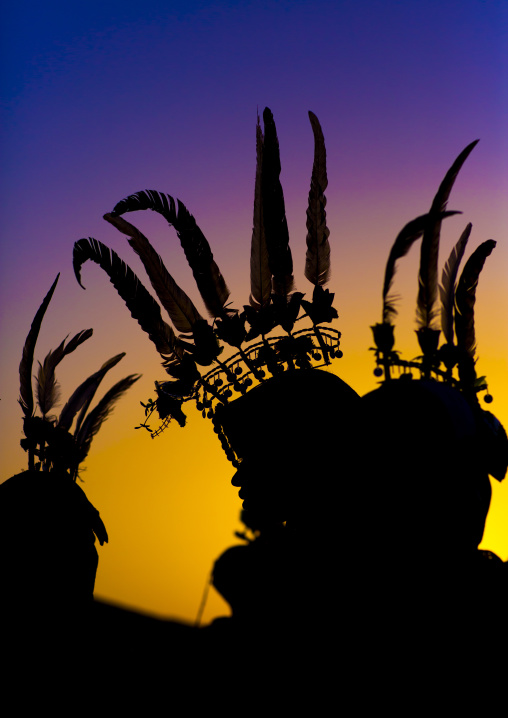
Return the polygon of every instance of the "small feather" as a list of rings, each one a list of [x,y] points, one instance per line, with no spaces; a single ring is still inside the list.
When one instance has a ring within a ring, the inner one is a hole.
[[[395,306],[395,297],[388,295],[392,286],[396,270],[396,264],[397,260],[405,256],[409,251],[414,242],[420,238],[424,232],[429,220],[429,213],[418,217],[406,224],[397,236],[390,252],[386,267],[382,294],[383,302],[383,323],[389,323],[397,313]],[[452,211],[442,213],[441,219],[458,213]]]
[[[439,288],[441,300],[441,327],[446,340],[450,344],[454,344],[454,333],[453,316],[455,297],[456,280],[460,263],[464,255],[466,246],[472,229],[472,224],[469,223],[454,247],[444,268],[442,274],[441,284]]]
[[[142,375],[129,375],[115,384],[104,396],[98,403],[96,407],[90,412],[84,421],[80,429],[76,432],[75,437],[77,445],[77,466],[87,457],[94,436],[98,433],[102,425],[111,413],[116,402]]]
[[[309,110],[309,116],[314,136],[314,158],[308,202],[306,227],[308,231],[306,239],[307,247],[305,270],[305,277],[316,286],[323,286],[328,281],[330,274],[330,245],[328,240],[330,232],[326,224],[326,199],[324,192],[328,184],[326,168],[326,152],[324,138],[320,124],[316,116]]]
[[[467,158],[479,140],[476,140],[468,145],[458,156],[446,174],[433,200],[429,214],[429,222],[423,236],[421,247],[420,267],[418,281],[419,287],[417,301],[417,323],[420,328],[432,328],[436,315],[435,304],[438,293],[438,261],[439,245],[442,214],[446,209],[449,196],[459,171]]]
[[[36,377],[36,383],[37,403],[44,418],[58,402],[61,396],[60,387],[56,379],[55,373],[50,368],[51,356],[52,352],[49,352],[42,365],[39,361],[39,368]]]
[[[61,411],[58,422],[58,426],[69,431],[76,414],[80,412],[76,426],[76,432],[78,431],[90,404],[102,380],[108,371],[114,367],[125,355],[125,353],[121,353],[106,361],[98,371],[91,375],[77,387]]]
[[[92,238],[78,240],[74,245],[73,260],[74,271],[78,282],[82,287],[80,275],[82,265],[88,260],[96,262],[107,274],[133,316],[154,343],[160,354],[169,356],[171,360],[183,357],[183,351],[173,330],[162,318],[159,306],[127,264],[112,250],[100,242]]]
[[[51,287],[40,306],[33,320],[23,348],[22,357],[19,367],[20,385],[20,397],[19,402],[26,417],[32,416],[34,405],[32,386],[32,370],[35,347],[44,315],[50,302],[59,279],[60,273],[57,276]]]
[[[289,244],[289,237],[283,192],[280,180],[281,165],[280,160],[279,144],[273,115],[268,107],[263,111],[264,129],[264,140],[262,170],[262,191],[263,215],[270,268],[272,275],[272,287],[275,294],[285,297],[290,293],[294,285],[292,256]]]
[[[483,268],[486,259],[491,253],[496,245],[495,240],[487,240],[478,247],[469,258],[465,265],[457,285],[455,296],[455,328],[457,339],[457,346],[470,357],[474,358],[476,347],[474,316],[474,307],[476,300],[476,292],[479,276]]]
[[[256,130],[256,167],[253,222],[253,228],[251,244],[250,273],[251,291],[249,304],[258,311],[270,303],[272,278],[269,261],[263,217],[263,207],[261,189],[261,185],[263,154],[263,145],[264,139],[258,115]]]
[[[109,222],[121,232],[129,237],[129,244],[139,256],[144,266],[153,287],[162,305],[168,313],[176,329],[180,332],[186,333],[191,332],[196,322],[202,320],[201,315],[185,292],[181,289],[167,270],[159,254],[155,251],[147,238],[134,226],[122,218],[107,213],[103,218]]]
[[[171,196],[152,190],[145,190],[129,196],[117,203],[110,215],[116,216],[132,211],[150,209],[157,212],[163,216],[169,224],[175,228],[188,262],[192,270],[198,289],[211,316],[215,318],[224,314],[224,306],[229,296],[229,291],[222,275],[214,259],[208,242],[197,225],[194,218],[180,200],[175,201]]]
[[[39,362],[39,369],[36,380],[38,403],[44,417],[57,403],[60,397],[59,386],[56,380],[55,372],[56,368],[63,358],[74,351],[78,346],[91,337],[93,333],[92,329],[83,330],[77,334],[65,345],[66,339],[63,340],[57,349],[48,353],[42,365]]]

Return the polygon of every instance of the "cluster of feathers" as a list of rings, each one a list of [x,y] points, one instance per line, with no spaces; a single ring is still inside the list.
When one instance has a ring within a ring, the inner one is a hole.
[[[160,303],[155,300],[128,265],[112,250],[94,238],[81,239],[74,245],[73,264],[76,277],[81,286],[81,267],[88,260],[97,263],[107,274],[133,316],[155,345],[172,380],[156,384],[157,401],[148,403],[150,408],[156,407],[161,419],[175,418],[182,426],[185,422],[182,402],[195,398],[200,408],[210,416],[212,401],[226,403],[234,390],[244,393],[253,382],[293,367],[310,366],[313,358],[329,363],[331,358],[340,357],[339,342],[340,333],[330,329],[320,329],[317,325],[330,322],[338,316],[332,305],[334,295],[324,288],[330,274],[330,243],[325,211],[327,179],[324,136],[316,116],[309,112],[314,138],[314,156],[307,214],[307,246],[305,276],[314,286],[312,301],[304,301],[304,294],[294,291],[293,266],[282,186],[280,180],[281,167],[278,138],[272,112],[266,107],[263,113],[264,133],[258,116],[256,131],[256,170],[250,268],[251,289],[249,303],[240,311],[231,308],[228,302],[230,292],[214,259],[209,244],[194,218],[180,200],[154,190],[140,191],[122,200],[103,218],[127,236],[130,245],[141,260]],[[190,298],[168,272],[161,258],[144,235],[121,216],[128,212],[148,209],[161,214],[176,231],[209,316],[209,321],[202,316]],[[312,328],[297,332],[292,331],[301,311],[310,318]],[[223,362],[219,359],[226,343],[237,353]],[[286,333],[284,337],[266,337],[279,325]],[[161,305],[167,313],[172,325],[162,319]],[[215,367],[204,374],[198,367]]]
[[[19,367],[20,383],[20,403],[24,416],[23,422],[25,438],[21,440],[21,447],[28,452],[29,469],[47,471],[54,470],[67,472],[75,482],[81,464],[87,456],[93,439],[111,412],[117,400],[139,379],[140,375],[129,375],[110,388],[91,411],[90,406],[103,378],[126,354],[122,353],[111,358],[77,387],[63,407],[58,417],[51,414],[61,398],[55,371],[61,361],[92,336],[93,329],[82,330],[67,342],[67,336],[56,349],[49,352],[35,374],[36,401],[33,394],[32,375],[35,348],[43,319],[59,280],[58,274],[35,316],[25,342]],[[42,416],[36,415],[37,406]]]
[[[497,243],[490,239],[482,243],[469,257],[459,278],[459,269],[473,225],[468,224],[453,249],[443,269],[440,284],[438,280],[438,258],[441,226],[444,219],[461,212],[447,211],[447,203],[456,178],[465,161],[477,144],[477,140],[467,146],[458,156],[446,174],[434,198],[429,212],[411,221],[401,230],[392,247],[386,266],[382,295],[382,322],[372,326],[376,348],[378,367],[376,374],[385,376],[385,380],[391,377],[390,370],[392,366],[417,368],[427,377],[433,375],[461,388],[465,393],[472,395],[486,387],[485,380],[476,376],[475,367],[476,342],[475,335],[474,310],[478,280],[486,259]],[[417,337],[423,356],[413,362],[402,361],[394,350],[394,329],[393,320],[397,313],[395,306],[396,297],[390,293],[393,283],[397,261],[408,253],[412,245],[421,238],[421,244],[417,302]],[[444,336],[445,341],[439,348],[439,341],[441,330]],[[440,313],[438,308],[438,295],[441,306]],[[441,320],[441,329],[438,325],[439,313]],[[491,397],[487,395],[485,400],[490,401]]]

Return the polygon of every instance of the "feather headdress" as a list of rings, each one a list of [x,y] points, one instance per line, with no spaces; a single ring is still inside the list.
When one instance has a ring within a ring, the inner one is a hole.
[[[450,193],[459,171],[478,140],[466,147],[459,155],[446,174],[434,198],[430,211],[407,224],[398,235],[390,253],[386,267],[383,288],[383,322],[373,326],[377,364],[375,374],[390,379],[392,366],[404,370],[419,369],[424,377],[436,376],[460,387],[465,391],[477,391],[486,386],[477,382],[474,367],[474,308],[478,278],[486,258],[496,244],[491,239],[484,243],[471,255],[457,283],[459,270],[473,226],[468,224],[455,245],[442,271],[441,284],[437,285],[438,250],[442,220],[459,212],[446,210]],[[397,315],[391,290],[397,260],[406,255],[413,243],[422,237],[422,244],[418,279],[417,318],[417,337],[424,356],[412,361],[401,360],[394,350],[394,327],[391,320]],[[438,348],[440,329],[435,325],[439,314],[445,343]],[[435,307],[438,289],[441,302],[440,314]]]
[[[104,363],[100,370],[94,373],[77,388],[63,408],[58,419],[48,416],[49,411],[53,409],[58,400],[58,395],[55,369],[64,358],[92,336],[93,330],[89,329],[79,332],[67,343],[63,340],[56,350],[49,352],[39,369],[36,379],[38,404],[42,417],[35,416],[32,387],[31,372],[36,343],[44,315],[49,305],[59,278],[59,274],[37,312],[24,345],[20,367],[20,403],[23,409],[25,438],[21,442],[22,448],[28,452],[29,469],[47,471],[57,469],[69,472],[72,479],[76,480],[80,464],[87,456],[92,440],[111,411],[114,403],[140,376],[130,375],[116,384],[91,412],[86,413],[102,379],[126,354],[120,354]],[[79,411],[74,435],[69,431]]]
[[[173,327],[162,319],[160,305],[114,251],[92,238],[77,241],[74,251],[74,269],[79,283],[83,263],[89,259],[101,266],[127,305],[132,315],[149,335],[163,359],[163,365],[173,380],[156,383],[157,400],[146,405],[148,415],[156,408],[166,423],[173,416],[181,425],[186,421],[180,405],[193,398],[204,415],[212,416],[214,402],[225,403],[234,395],[245,393],[251,385],[287,369],[312,366],[313,361],[330,362],[332,358],[341,356],[338,332],[322,325],[337,317],[332,295],[323,287],[329,277],[330,261],[329,231],[326,222],[324,191],[327,185],[325,144],[321,128],[315,114],[309,113],[315,146],[307,221],[307,251],[305,276],[315,286],[312,302],[303,300],[304,293],[294,291],[293,266],[282,186],[279,142],[273,115],[267,107],[263,112],[264,132],[258,116],[256,128],[256,167],[250,265],[251,282],[249,303],[240,312],[227,305],[229,290],[203,233],[184,204],[171,196],[154,190],[140,191],[121,200],[104,218],[126,236],[130,245],[142,261],[153,288]],[[212,325],[204,319],[187,294],[168,272],[161,258],[144,235],[122,217],[125,213],[148,209],[160,213],[177,232],[204,304],[214,321]],[[293,331],[302,307],[312,324],[311,328]],[[224,345],[234,348],[233,354],[222,360]],[[273,336],[272,331],[280,326],[287,336]],[[203,374],[198,367],[211,367]]]

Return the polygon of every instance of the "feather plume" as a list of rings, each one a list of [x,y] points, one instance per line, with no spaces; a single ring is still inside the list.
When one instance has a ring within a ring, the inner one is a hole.
[[[263,217],[263,208],[261,190],[261,180],[263,156],[263,145],[264,139],[258,114],[256,130],[256,167],[254,201],[253,228],[251,246],[250,271],[251,292],[249,302],[252,307],[259,309],[269,304],[271,295],[271,275]]]
[[[166,356],[175,361],[183,356],[183,349],[172,328],[162,319],[159,305],[149,293],[132,270],[115,252],[100,242],[92,238],[84,238],[75,243],[73,254],[73,266],[78,283],[84,288],[81,282],[80,274],[82,265],[88,260],[96,262],[108,275],[111,281],[133,316],[154,343],[159,353]]]
[[[386,267],[382,294],[383,304],[383,323],[389,323],[397,313],[395,306],[395,297],[389,293],[392,286],[396,270],[396,264],[397,260],[405,256],[409,251],[414,242],[422,236],[429,220],[429,213],[418,217],[406,224],[397,236],[389,255]],[[441,219],[456,214],[458,212],[449,211],[441,213]]]
[[[85,459],[88,454],[93,437],[97,434],[103,423],[111,413],[117,400],[139,379],[141,375],[129,375],[115,384],[104,396],[98,403],[94,409],[90,412],[82,424],[80,429],[76,431],[75,436],[77,447],[77,461],[76,468]]]
[[[309,110],[309,116],[314,136],[314,157],[308,203],[306,227],[308,231],[306,239],[307,247],[305,270],[305,277],[316,286],[322,286],[328,281],[330,274],[330,245],[328,240],[330,232],[326,224],[326,199],[324,192],[328,184],[326,168],[326,152],[324,138],[320,124],[316,116]]]
[[[61,395],[60,386],[56,379],[55,372],[49,370],[49,366],[51,355],[50,351],[42,364],[38,362],[39,368],[36,377],[36,385],[37,403],[44,418],[59,401]]]
[[[33,414],[34,405],[32,385],[32,372],[34,353],[37,340],[44,315],[50,302],[59,279],[60,273],[57,276],[51,287],[40,306],[33,320],[23,348],[22,357],[19,367],[20,385],[20,397],[19,402],[22,408],[25,417],[29,417]]]
[[[92,329],[83,330],[77,334],[65,345],[66,339],[63,340],[57,349],[48,353],[42,365],[39,363],[39,370],[36,379],[38,402],[40,408],[43,416],[46,416],[57,403],[60,395],[59,390],[59,386],[56,380],[55,369],[65,356],[73,352],[78,346],[91,337],[93,333]]]
[[[457,346],[470,357],[474,358],[476,347],[474,316],[474,307],[476,300],[476,291],[480,272],[482,271],[486,258],[490,255],[496,245],[495,240],[486,240],[472,254],[467,261],[461,274],[455,294],[455,328],[457,339]]]
[[[132,211],[150,209],[157,212],[163,216],[169,224],[175,228],[188,262],[192,270],[198,289],[211,316],[215,318],[224,314],[224,306],[229,296],[229,291],[222,275],[214,259],[208,242],[197,225],[194,218],[179,199],[176,206],[173,197],[153,190],[145,190],[129,196],[118,203],[110,214],[116,216]]]
[[[147,238],[134,226],[122,218],[107,213],[103,218],[109,222],[125,235],[129,236],[129,244],[139,256],[144,266],[153,287],[162,305],[170,317],[175,327],[180,332],[191,333],[196,322],[202,320],[201,315],[185,292],[181,289],[167,270],[159,254],[155,251]]]
[[[107,360],[96,373],[91,375],[77,387],[61,411],[57,426],[69,431],[76,414],[80,412],[76,426],[76,432],[78,431],[90,404],[102,380],[108,371],[114,367],[125,355],[125,353],[121,353]]]
[[[465,252],[465,249],[473,226],[469,222],[453,249],[446,263],[442,273],[441,285],[439,287],[441,302],[441,327],[446,340],[449,344],[453,344],[454,340],[454,333],[453,316],[455,296],[456,281],[460,264]]]
[[[275,294],[285,297],[292,291],[294,285],[292,256],[289,244],[289,237],[283,192],[280,180],[281,165],[280,160],[279,144],[274,119],[269,107],[264,109],[263,117],[265,131],[264,136],[262,172],[262,192],[263,214],[270,268],[272,275],[272,286]]]
[[[449,196],[459,171],[478,141],[478,139],[468,145],[458,156],[446,174],[433,200],[429,214],[429,223],[424,232],[421,247],[420,267],[418,281],[419,287],[417,301],[417,323],[420,329],[431,328],[437,313],[435,307],[438,291],[438,261],[439,245],[442,214],[446,209]]]

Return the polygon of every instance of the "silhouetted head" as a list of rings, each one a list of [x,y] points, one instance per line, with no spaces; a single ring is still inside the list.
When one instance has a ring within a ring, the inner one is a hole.
[[[323,508],[327,503],[327,495],[341,471],[341,449],[344,443],[351,408],[360,398],[353,389],[335,375],[319,370],[300,370],[288,372],[260,385],[219,412],[218,417],[227,440],[241,463],[232,481],[233,485],[241,488],[239,494],[245,510],[256,514],[260,521],[284,521],[300,512],[314,522],[316,511],[323,515]]]
[[[399,546],[402,552],[426,551],[459,552],[474,550],[481,541],[491,496],[489,473],[493,458],[487,454],[484,433],[484,413],[477,407],[472,407],[460,392],[445,384],[432,381],[408,381],[400,379],[387,382],[377,390],[366,395],[361,401],[361,444],[365,446],[365,452],[359,452],[361,463],[360,479],[365,491],[365,514],[369,537],[377,542]]]
[[[2,584],[1,604],[24,620],[54,612],[59,615],[76,614],[92,600],[98,557],[94,542],[96,533],[101,543],[107,540],[107,533],[99,515],[82,490],[65,472],[26,471],[9,479],[0,486],[0,533]]]

